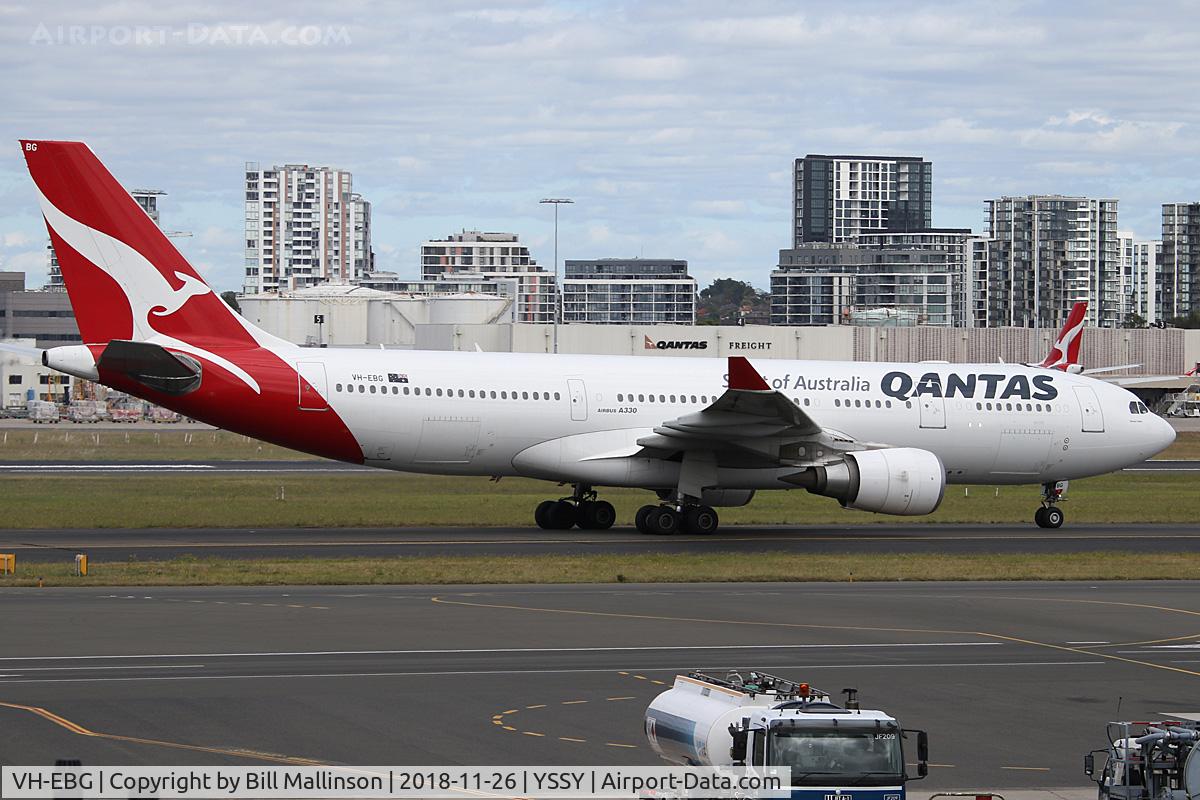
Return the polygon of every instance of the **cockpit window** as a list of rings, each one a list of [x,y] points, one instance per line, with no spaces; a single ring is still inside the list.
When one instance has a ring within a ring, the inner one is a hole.
[[[1138,407],[1139,404],[1135,401],[1131,401],[1129,404],[1129,409],[1130,413],[1135,414],[1139,414],[1141,413]]]

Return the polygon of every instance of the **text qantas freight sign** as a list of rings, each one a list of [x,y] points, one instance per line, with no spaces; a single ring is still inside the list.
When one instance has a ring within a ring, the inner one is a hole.
[[[1059,395],[1051,375],[1007,375],[991,373],[961,373],[953,372],[943,375],[931,372],[917,376],[897,370],[884,374],[879,387],[885,395],[901,400],[924,396],[951,398],[1012,399],[1043,401],[1053,400]],[[871,381],[858,376],[844,378],[793,376],[789,374],[781,377],[764,376],[773,388],[788,391],[871,392]]]
[[[703,340],[664,340],[654,341],[648,336],[644,336],[644,349],[652,350],[655,349],[672,349],[705,350],[708,346],[708,342]]]

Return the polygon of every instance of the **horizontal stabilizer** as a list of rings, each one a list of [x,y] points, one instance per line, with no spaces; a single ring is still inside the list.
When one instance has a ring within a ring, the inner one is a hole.
[[[121,374],[153,390],[175,396],[187,394],[200,386],[202,368],[200,364],[189,356],[169,351],[158,345],[146,342],[123,340],[112,340],[107,344],[98,361],[99,371]]]
[[[41,362],[43,350],[39,348],[15,343],[5,342],[0,342],[0,352],[9,352],[18,355],[36,360]]]

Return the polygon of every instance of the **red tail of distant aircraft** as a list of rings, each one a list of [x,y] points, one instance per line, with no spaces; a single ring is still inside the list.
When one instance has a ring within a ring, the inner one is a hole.
[[[1039,365],[1044,368],[1061,370],[1065,372],[1076,373],[1081,372],[1080,354],[1087,302],[1081,301],[1074,304],[1057,338],[1044,361]]]

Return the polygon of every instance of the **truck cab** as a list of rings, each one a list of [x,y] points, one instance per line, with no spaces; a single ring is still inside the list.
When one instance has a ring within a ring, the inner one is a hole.
[[[824,800],[828,794],[839,794],[839,800],[904,800],[906,782],[927,775],[927,737],[922,731],[905,731],[894,718],[882,711],[860,709],[854,689],[846,690],[848,698],[844,705],[835,704],[827,693],[807,685],[759,672],[730,673],[723,679],[700,673],[677,676],[673,687],[654,700],[646,712],[646,735],[653,749],[668,762],[700,766],[746,766],[758,771],[781,766],[791,767],[791,797],[807,800]],[[905,741],[916,749],[917,775],[906,774]]]

